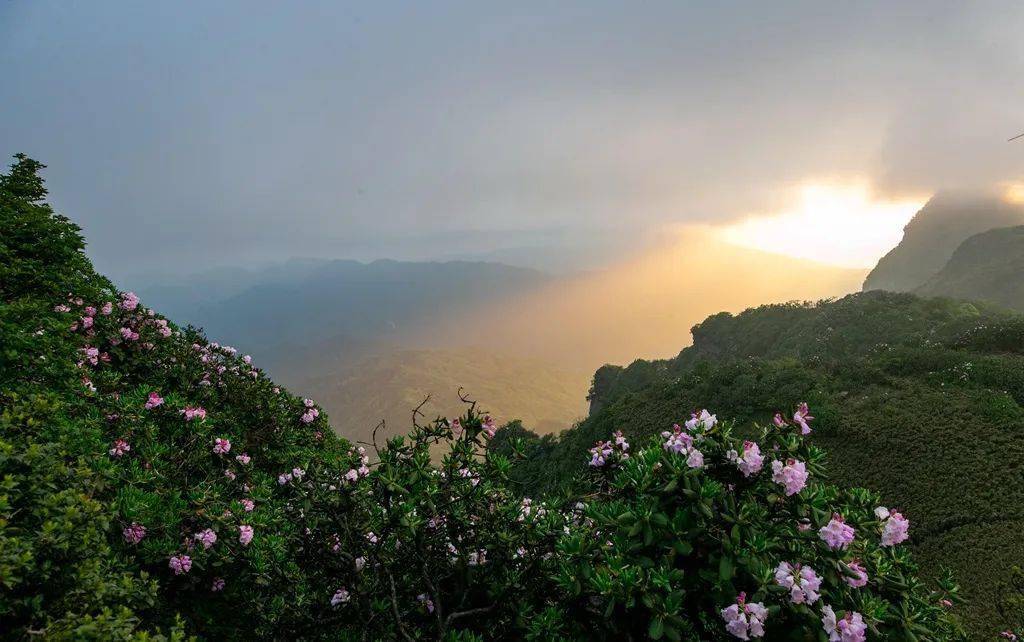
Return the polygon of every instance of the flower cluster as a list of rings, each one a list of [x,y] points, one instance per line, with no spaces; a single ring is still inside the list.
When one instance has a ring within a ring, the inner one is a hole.
[[[780,461],[776,460],[772,462],[772,480],[784,487],[786,496],[791,496],[801,491],[807,484],[808,475],[804,462],[799,461],[791,458],[784,463]]]
[[[662,431],[661,436],[666,439],[662,446],[666,451],[687,456],[687,465],[693,468],[700,468],[704,466],[704,457],[702,452],[693,445],[694,441],[693,437],[687,432],[682,429],[678,424],[674,424],[672,431]]]
[[[603,467],[607,464],[614,464],[629,458],[628,450],[630,446],[623,435],[621,431],[616,431],[613,435],[612,439],[606,442],[599,442],[593,447],[589,451],[591,455],[590,466],[595,467]]]
[[[794,565],[784,561],[779,564],[775,572],[775,579],[778,585],[789,589],[791,602],[795,604],[805,603],[812,606],[819,598],[819,590],[821,586],[822,580],[811,567],[798,564]]]
[[[726,624],[726,630],[735,637],[742,640],[746,640],[763,637],[765,633],[765,622],[768,616],[768,611],[763,603],[747,603],[745,593],[739,593],[735,603],[721,610],[721,615]]]
[[[901,543],[909,538],[909,521],[900,513],[896,511],[890,511],[884,507],[877,507],[874,514],[882,521],[883,529],[881,537],[881,544],[884,546],[894,546]]]
[[[836,615],[831,606],[825,605],[822,609],[822,623],[824,630],[828,635],[830,642],[865,642],[867,626],[859,612],[848,611],[843,618],[837,619]]]
[[[749,477],[760,472],[763,466],[764,459],[760,451],[758,444],[750,441],[745,441],[742,454],[730,449],[727,453],[727,458],[734,463],[745,477]]]

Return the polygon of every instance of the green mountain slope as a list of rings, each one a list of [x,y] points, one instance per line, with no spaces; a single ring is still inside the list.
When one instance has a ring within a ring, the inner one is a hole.
[[[960,245],[943,268],[915,291],[925,296],[945,296],[993,302],[1020,311],[1024,311],[1024,225],[990,230],[969,238]]]
[[[940,193],[933,197],[913,218],[904,229],[904,235],[899,244],[883,257],[865,279],[863,290],[912,291],[923,284],[943,267],[959,245],[970,236],[995,228],[1024,224],[1024,213],[1020,208],[997,197],[949,193]]]
[[[0,481],[0,638],[24,639],[30,631],[50,639],[128,639],[136,636],[177,637],[181,629],[209,638],[226,638],[243,631],[256,638],[303,636],[325,605],[323,568],[303,564],[308,526],[298,506],[276,498],[279,474],[299,468],[312,477],[358,464],[358,456],[331,431],[320,411],[279,388],[240,354],[208,341],[198,331],[178,327],[143,306],[134,295],[120,293],[85,259],[79,228],[45,204],[39,164],[21,156],[8,175],[0,175]]]
[[[529,463],[518,470],[519,480],[543,488],[555,488],[566,478],[560,471],[575,468],[593,442],[626,425],[634,438],[656,434],[703,407],[746,422],[766,422],[793,399],[807,399],[816,417],[811,441],[829,451],[828,468],[841,483],[858,482],[890,499],[913,520],[913,541],[924,571],[937,576],[943,564],[952,567],[963,586],[966,620],[982,640],[1005,624],[997,612],[998,584],[1006,579],[1012,564],[1024,564],[1024,538],[1012,534],[1024,532],[1024,318],[998,310],[944,299],[921,299],[912,295],[872,292],[814,305],[769,305],[736,315],[715,315],[693,329],[694,345],[673,359],[657,362],[637,362],[626,368],[607,366],[596,373],[591,395],[595,413],[563,435],[532,440]]]

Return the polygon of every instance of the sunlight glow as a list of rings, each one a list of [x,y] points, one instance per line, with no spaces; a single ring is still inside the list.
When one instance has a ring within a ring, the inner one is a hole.
[[[866,182],[841,183],[815,182],[798,187],[793,207],[774,214],[756,215],[720,229],[721,238],[727,242],[745,247],[846,267],[870,267],[901,240],[903,228],[927,200],[927,196],[893,200],[877,199]]]

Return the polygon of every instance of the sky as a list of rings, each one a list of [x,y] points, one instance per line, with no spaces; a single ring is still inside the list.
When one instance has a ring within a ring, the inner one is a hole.
[[[301,256],[361,259],[532,256],[531,249],[615,260],[682,226],[706,226],[733,243],[851,267],[869,266],[892,245],[913,212],[936,190],[1021,182],[1024,141],[1006,142],[1024,128],[1024,3],[1014,2],[685,2],[469,2],[389,3],[218,1],[158,3],[52,0],[4,0],[0,5],[0,153],[24,152],[45,163],[54,206],[83,226],[96,267],[117,277],[148,271],[193,271],[215,265],[244,265]]]

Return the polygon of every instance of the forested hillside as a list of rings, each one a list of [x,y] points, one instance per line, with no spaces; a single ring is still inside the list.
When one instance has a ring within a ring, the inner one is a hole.
[[[320,406],[277,387],[247,356],[174,324],[92,271],[78,227],[46,205],[39,164],[21,155],[0,185],[0,638],[15,640],[303,639],[358,640],[726,640],[730,639],[959,640],[956,587],[946,580],[922,582],[905,543],[919,527],[870,491],[829,485],[821,463],[825,454],[790,427],[766,426],[745,442],[732,422],[706,417],[648,440],[632,430],[646,419],[626,419],[582,457],[594,464],[576,480],[583,492],[567,496],[526,496],[508,475],[513,461],[489,446],[499,426],[471,403],[462,417],[418,422],[408,436],[391,439],[374,454],[335,437]]]
[[[1019,311],[1024,311],[1024,226],[995,229],[970,237],[959,246],[943,269],[917,289],[917,293],[926,296],[946,296],[991,302]]]
[[[1024,440],[1024,317],[983,305],[873,291],[831,302],[764,306],[737,315],[717,314],[693,328],[694,344],[672,360],[650,362],[639,361],[626,368],[607,366],[597,372],[591,394],[594,411],[585,422],[560,437],[532,440],[529,461],[516,472],[521,480],[535,488],[557,488],[595,439],[628,422],[639,435],[657,435],[665,425],[703,406],[738,419],[741,425],[769,422],[777,411],[786,411],[792,399],[808,400],[816,418],[809,439],[829,452],[827,467],[841,483],[860,483],[888,497],[921,526],[914,545],[926,573],[936,576],[943,564],[952,567],[963,586],[966,618],[982,640],[1011,623],[996,608],[1012,566],[1024,560]]]
[[[1007,202],[1001,197],[989,194],[953,193],[934,195],[906,226],[900,243],[879,260],[864,282],[863,290],[913,291],[942,269],[959,245],[969,237],[996,228],[1024,224],[1024,212],[1019,205]]]

